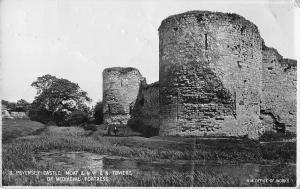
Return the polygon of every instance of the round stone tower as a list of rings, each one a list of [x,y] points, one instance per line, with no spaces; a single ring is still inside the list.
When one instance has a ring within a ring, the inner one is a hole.
[[[141,81],[144,80],[140,73],[137,69],[129,67],[126,68],[115,67],[111,68],[108,68],[103,71],[103,103],[104,123],[109,124],[127,124],[128,120],[130,119],[130,115],[134,106],[140,90]]]
[[[262,68],[262,39],[257,28],[253,23],[238,15],[204,11],[193,11],[171,16],[162,21],[159,31],[159,61],[160,71],[159,75],[160,85],[160,135],[230,135],[234,136],[241,135],[247,135],[250,137],[256,137],[260,126],[259,116],[260,112],[260,103]]]

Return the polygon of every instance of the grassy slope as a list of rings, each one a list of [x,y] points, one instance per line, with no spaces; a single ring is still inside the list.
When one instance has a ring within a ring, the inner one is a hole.
[[[4,184],[17,184],[19,179],[22,185],[43,185],[43,178],[30,178],[25,180],[14,176],[13,180],[5,171],[10,170],[46,169],[37,166],[31,152],[46,151],[53,149],[57,150],[61,149],[73,151],[84,151],[102,154],[116,155],[134,158],[141,160],[179,159],[188,160],[212,160],[220,162],[252,162],[261,163],[265,161],[290,162],[295,164],[296,152],[296,146],[295,142],[279,143],[267,143],[261,144],[256,141],[247,140],[223,139],[216,140],[210,139],[205,139],[169,137],[158,137],[146,138],[137,136],[133,137],[104,137],[98,134],[104,131],[91,133],[80,128],[71,127],[67,128],[51,127],[47,127],[40,135],[33,137],[21,137],[3,146],[3,166],[4,174],[3,178]],[[171,173],[161,173],[158,177],[146,172],[140,172],[129,178],[125,177],[112,177],[111,181],[106,185],[117,186],[188,186],[192,185],[197,186],[241,186],[245,184],[233,178],[226,178],[222,175],[218,175],[208,170],[198,170],[192,175],[189,173],[172,171]],[[89,185],[90,183],[80,183]],[[295,177],[291,176],[292,180]]]
[[[2,142],[5,143],[6,143],[15,139],[16,138],[33,134],[33,133],[38,131],[44,128],[46,126],[43,124],[38,122],[27,120],[2,120]]]

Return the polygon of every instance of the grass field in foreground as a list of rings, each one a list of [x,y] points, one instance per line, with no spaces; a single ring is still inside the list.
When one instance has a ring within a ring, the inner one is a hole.
[[[9,177],[8,170],[37,170],[53,168],[51,167],[41,167],[36,164],[33,157],[34,152],[54,150],[83,151],[99,154],[116,155],[146,161],[157,161],[165,159],[178,160],[208,160],[215,161],[219,163],[242,163],[246,162],[251,163],[266,163],[264,162],[292,163],[296,162],[296,142],[270,143],[260,143],[259,141],[232,139],[212,139],[190,138],[168,137],[157,137],[147,138],[138,136],[126,137],[113,137],[103,136],[99,134],[100,130],[93,133],[77,127],[58,127],[54,126],[46,127],[40,124],[38,128],[35,122],[27,121],[23,121],[18,124],[14,123],[14,127],[10,127],[10,123],[3,123],[3,134],[8,133],[14,133],[11,131],[20,131],[16,138],[8,140],[7,135],[3,145],[3,185],[46,185],[48,184],[43,177],[22,177],[14,175]],[[240,181],[238,178],[229,178],[220,174],[216,174],[208,168],[204,170],[197,170],[192,173],[173,170],[169,172],[162,171],[159,175],[153,175],[146,171],[140,171],[132,176],[111,177],[110,183],[92,183],[80,182],[75,185],[91,185],[126,186],[251,186],[251,184]],[[269,172],[263,173],[265,177],[269,176],[281,178],[288,176],[291,182],[283,186],[292,186],[296,183],[295,173],[290,173],[277,171],[276,173]],[[61,185],[61,183],[53,183],[50,185]],[[75,184],[73,183],[65,183],[64,185]],[[257,184],[263,186],[265,184]]]

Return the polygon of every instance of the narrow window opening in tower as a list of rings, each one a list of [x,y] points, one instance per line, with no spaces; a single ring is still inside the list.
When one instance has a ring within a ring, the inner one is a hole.
[[[123,85],[123,83],[121,79],[121,88]]]
[[[109,103],[108,106],[108,112],[111,113],[111,107]]]
[[[241,31],[240,29],[241,33],[242,34],[243,34],[246,28],[246,26],[242,26]]]
[[[237,114],[236,116],[236,108],[237,98],[236,91],[234,92],[234,96],[233,109],[233,114],[236,119]]]
[[[176,117],[178,121],[179,117],[179,106],[178,108],[179,104],[179,101],[178,103],[179,99],[179,91],[177,88],[177,93],[176,106]]]
[[[205,48],[207,51],[208,47],[207,34],[206,35],[205,33]]]

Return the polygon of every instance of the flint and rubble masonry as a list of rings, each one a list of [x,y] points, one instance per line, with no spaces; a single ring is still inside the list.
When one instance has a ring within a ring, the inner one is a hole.
[[[261,112],[268,112],[276,117],[275,121],[286,124],[290,128],[296,128],[296,61],[282,58],[276,51],[265,46],[257,28],[253,23],[238,15],[204,11],[193,11],[168,17],[162,21],[159,31],[159,82],[148,86],[139,71],[133,68],[113,68],[105,69],[103,73],[103,94],[105,122],[127,124],[129,120],[148,127],[159,128],[159,135],[194,135],[198,136],[209,135],[242,136],[247,135],[251,138],[257,138],[264,130],[264,123],[261,119]]]
[[[262,116],[270,115],[274,123],[280,123],[285,125],[286,129],[292,132],[296,132],[296,107],[297,99],[296,101],[297,75],[297,69],[295,60],[288,59],[284,59],[275,49],[263,46],[263,83],[261,101],[261,108]]]
[[[115,67],[113,68],[108,68],[103,71],[103,104],[104,122],[107,124],[121,124],[126,125],[130,117],[131,112],[133,107],[135,103],[140,89],[141,81],[144,80],[140,73],[137,69],[133,68],[123,68]]]

